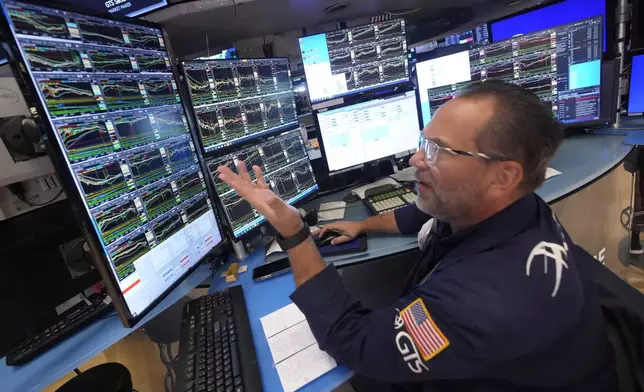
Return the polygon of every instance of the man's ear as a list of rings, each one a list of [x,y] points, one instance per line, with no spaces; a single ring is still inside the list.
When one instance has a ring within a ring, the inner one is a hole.
[[[517,161],[503,161],[498,163],[498,169],[495,176],[493,184],[499,191],[507,192],[516,189],[520,185],[524,178],[524,172],[522,167]]]

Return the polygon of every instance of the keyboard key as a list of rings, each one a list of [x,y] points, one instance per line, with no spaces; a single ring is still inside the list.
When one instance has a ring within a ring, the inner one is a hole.
[[[238,354],[237,348],[237,344],[234,342],[232,343],[231,344],[231,360],[232,364],[233,376],[236,377],[240,376],[240,368]]]

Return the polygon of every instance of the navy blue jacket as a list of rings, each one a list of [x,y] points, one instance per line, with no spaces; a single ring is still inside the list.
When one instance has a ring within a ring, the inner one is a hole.
[[[365,308],[347,292],[337,271],[331,266],[298,288],[290,297],[305,315],[321,349],[327,352],[339,363],[361,375],[385,382],[398,384],[406,391],[504,392],[516,391],[563,392],[611,392],[615,390],[614,353],[607,339],[605,323],[596,299],[595,287],[573,257],[571,240],[556,220],[547,204],[535,194],[529,194],[501,212],[470,228],[454,233],[444,221],[435,223],[420,259],[411,273],[406,293],[389,307],[373,310]],[[398,228],[404,233],[416,233],[429,218],[413,205],[396,211]]]

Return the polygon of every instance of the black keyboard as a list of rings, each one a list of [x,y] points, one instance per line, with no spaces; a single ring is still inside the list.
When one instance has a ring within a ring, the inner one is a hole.
[[[243,292],[241,286],[234,286],[207,296],[200,297],[186,304],[183,311],[179,357],[180,361],[177,373],[175,391],[198,392],[253,392],[262,390],[261,381]]]
[[[107,294],[96,294],[87,299],[91,302],[91,306],[83,303],[76,306],[71,310],[62,315],[61,319],[57,321],[44,330],[28,339],[18,342],[11,348],[7,354],[7,365],[11,366],[24,364],[50,349],[79,330],[92,322],[97,318],[111,309],[112,306],[104,303]]]

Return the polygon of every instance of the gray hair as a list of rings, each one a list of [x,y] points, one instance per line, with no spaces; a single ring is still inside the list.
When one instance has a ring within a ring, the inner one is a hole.
[[[458,98],[477,99],[491,99],[495,104],[495,113],[475,138],[476,146],[483,152],[507,157],[517,162],[522,166],[524,174],[522,185],[528,191],[533,191],[545,182],[545,174],[549,163],[563,141],[564,135],[561,125],[554,117],[550,108],[545,106],[535,94],[517,85],[496,81],[487,81],[471,86],[460,94]]]

